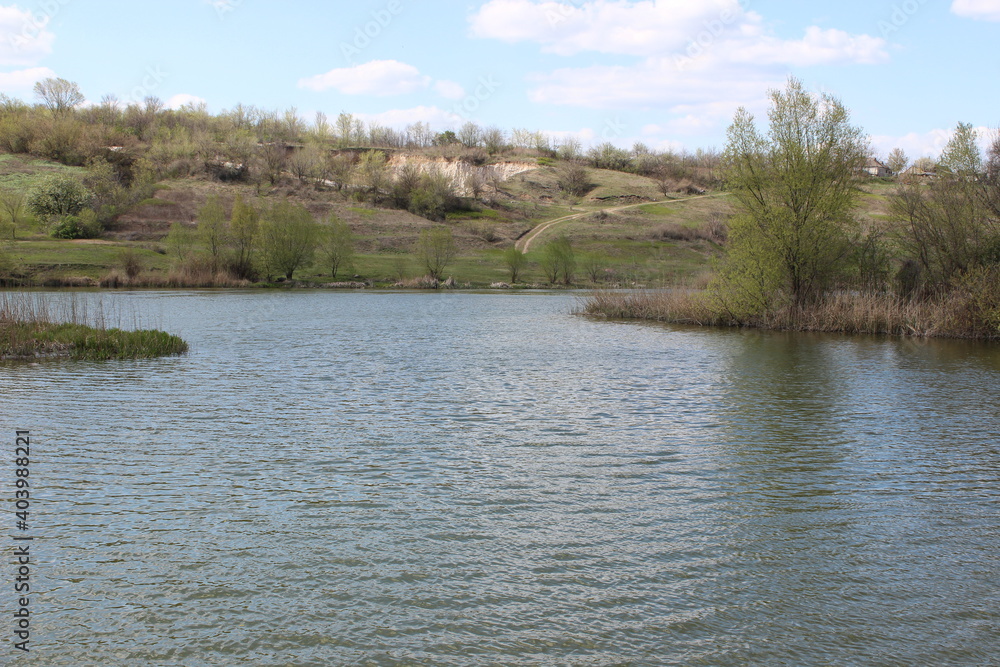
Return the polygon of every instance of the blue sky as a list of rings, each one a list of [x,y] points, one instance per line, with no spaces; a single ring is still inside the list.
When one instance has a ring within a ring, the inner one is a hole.
[[[318,110],[332,117],[343,111],[396,128],[422,120],[440,131],[467,121],[580,138],[585,145],[609,140],[627,147],[639,140],[654,148],[722,148],[735,110],[743,105],[765,120],[768,89],[783,87],[788,75],[798,76],[808,88],[839,96],[882,156],[898,145],[911,157],[936,156],[959,120],[987,130],[1000,126],[1000,93],[995,85],[1000,67],[1000,0],[841,0],[835,4],[777,0],[510,0],[464,1],[362,0],[351,2],[240,0],[36,0],[9,5],[0,0],[0,91],[30,101],[33,82],[52,75],[76,81],[91,103],[110,93],[126,102],[154,94],[172,106],[203,101],[214,114],[240,103],[282,111],[292,107],[310,121]]]

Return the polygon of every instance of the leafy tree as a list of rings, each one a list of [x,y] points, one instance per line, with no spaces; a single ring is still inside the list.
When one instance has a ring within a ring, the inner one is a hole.
[[[78,180],[70,176],[50,176],[29,194],[27,203],[30,210],[38,216],[60,218],[78,214],[91,204],[94,195]]]
[[[408,209],[411,213],[433,220],[444,220],[448,212],[454,210],[457,205],[457,201],[451,180],[445,175],[435,171],[421,175],[419,187],[411,193]]]
[[[226,210],[218,196],[212,195],[198,211],[197,215],[198,227],[198,233],[203,245],[210,255],[213,272],[217,272],[221,266],[225,250],[229,243],[229,239]]]
[[[0,213],[9,227],[10,237],[12,240],[16,238],[17,228],[27,220],[27,195],[21,190],[0,190]]]
[[[193,251],[197,241],[197,231],[184,223],[178,221],[172,224],[165,240],[169,252],[181,263],[185,262]]]
[[[971,178],[976,176],[982,171],[983,163],[982,156],[978,144],[978,133],[971,124],[959,122],[954,134],[945,147],[939,161],[939,166],[942,171],[964,178]]]
[[[895,147],[889,154],[887,161],[888,168],[895,174],[900,174],[905,170],[909,163],[909,159],[901,148]]]
[[[451,262],[457,254],[457,247],[451,229],[444,227],[436,227],[422,230],[418,241],[418,254],[428,273],[432,278],[440,280],[445,269]]]
[[[389,172],[385,152],[373,150],[362,153],[355,174],[360,184],[364,189],[370,201],[377,202],[381,197],[381,192],[387,188],[389,181]]]
[[[266,271],[270,279],[275,273],[282,275],[288,280],[292,279],[295,271],[311,262],[316,249],[318,226],[312,215],[305,206],[287,201],[280,201],[264,212],[261,228],[262,250],[264,254]]]
[[[916,262],[925,283],[934,286],[956,286],[967,274],[1000,261],[1000,205],[1000,190],[990,164],[995,160],[994,147],[990,150],[985,175],[983,161],[976,139],[976,132],[970,124],[960,123],[944,150],[939,164],[938,177],[926,185],[914,183],[903,184],[890,199],[890,210],[897,222],[899,243],[910,259]]]
[[[631,156],[629,152],[619,148],[608,142],[602,144],[591,149],[588,154],[592,167],[600,169],[617,170],[622,171],[628,168],[631,162]]]
[[[433,142],[435,146],[446,146],[459,143],[461,143],[455,132],[451,130],[448,130],[436,135]]]
[[[354,237],[349,225],[341,220],[335,215],[331,214],[328,225],[324,230],[321,241],[321,252],[327,264],[331,269],[331,278],[336,279],[339,269],[349,264],[354,254]]]
[[[790,77],[785,91],[771,90],[770,128],[767,135],[760,134],[750,113],[740,107],[728,132],[728,141],[724,157],[725,176],[735,198],[738,214],[732,219],[729,252],[713,289],[723,308],[736,317],[758,314],[784,295],[798,307],[819,298],[842,267],[848,248],[848,233],[854,222],[852,214],[860,194],[857,184],[870,147],[861,129],[850,125],[849,113],[839,100],[825,94],[816,98],[804,90],[800,81]]]
[[[59,78],[48,78],[36,83],[34,87],[34,93],[49,109],[58,114],[66,113],[86,100],[80,90],[78,84]]]
[[[565,236],[561,236],[546,244],[542,251],[542,258],[540,263],[550,283],[555,284],[559,279],[562,274],[564,284],[569,285],[574,281],[576,266],[576,256],[570,240]]]
[[[509,271],[511,283],[516,283],[523,269],[527,263],[527,255],[515,246],[512,246],[504,251],[503,258],[504,263]]]
[[[407,162],[397,172],[392,188],[392,193],[393,203],[396,207],[405,209],[409,207],[412,195],[420,186],[422,178],[422,173],[419,167],[415,164]]]
[[[326,158],[326,170],[329,180],[331,180],[338,191],[342,190],[345,186],[350,183],[354,175],[354,165],[350,157],[351,156],[329,153]]]
[[[260,219],[260,211],[252,205],[245,202],[242,197],[237,196],[232,209],[228,233],[229,239],[232,249],[232,257],[230,265],[233,274],[240,279],[253,280],[256,276],[255,259],[259,243]]]
[[[350,146],[361,141],[364,131],[364,126],[361,120],[348,113],[340,113],[336,122],[336,132],[339,144],[344,147]]]

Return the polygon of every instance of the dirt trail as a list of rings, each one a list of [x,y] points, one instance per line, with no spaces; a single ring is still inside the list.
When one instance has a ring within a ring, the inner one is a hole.
[[[525,253],[529,251],[532,243],[540,235],[558,225],[566,222],[584,217],[593,213],[605,212],[610,213],[638,207],[661,204],[672,204],[697,199],[724,196],[729,193],[720,193],[709,195],[699,195],[675,199],[647,202],[587,211],[559,218],[542,223],[533,229],[515,244],[518,249]]]

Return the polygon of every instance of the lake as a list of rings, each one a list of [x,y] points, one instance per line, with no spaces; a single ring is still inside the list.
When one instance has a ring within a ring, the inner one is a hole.
[[[575,315],[579,296],[563,294],[192,292],[75,295],[184,337],[192,346],[187,356],[147,361],[0,363],[0,435],[5,443],[0,488],[13,497],[15,429],[32,430],[32,653],[21,656],[11,647],[14,567],[8,563],[0,587],[0,663],[49,667],[199,665],[984,665],[1000,661],[1000,345],[703,329],[595,321]],[[11,554],[14,518],[8,514],[2,545]]]

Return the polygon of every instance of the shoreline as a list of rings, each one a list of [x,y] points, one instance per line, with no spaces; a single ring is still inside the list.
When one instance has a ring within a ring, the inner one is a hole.
[[[633,290],[624,292],[596,291],[587,298],[577,314],[610,320],[652,322],[690,326],[782,332],[821,333],[911,338],[963,340],[985,342],[1000,342],[1000,323],[984,323],[968,300],[959,295],[938,296],[921,299],[907,299],[888,294],[831,295],[815,305],[799,309],[788,307],[741,320],[714,313],[704,297],[708,294],[704,290],[669,289],[665,290]]]

